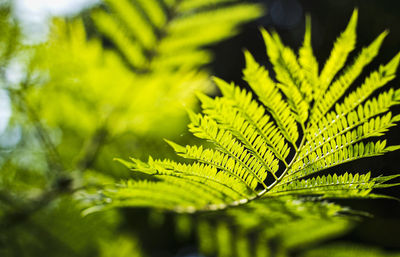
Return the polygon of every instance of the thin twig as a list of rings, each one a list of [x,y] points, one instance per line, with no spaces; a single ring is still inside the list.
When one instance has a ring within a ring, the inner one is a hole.
[[[77,163],[77,169],[81,171],[84,171],[92,167],[96,159],[108,136],[108,131],[105,126],[103,126],[98,129],[94,133],[92,137],[85,148],[84,153],[82,157]]]

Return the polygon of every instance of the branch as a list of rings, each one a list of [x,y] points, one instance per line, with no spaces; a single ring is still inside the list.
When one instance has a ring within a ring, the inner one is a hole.
[[[107,129],[105,125],[97,129],[88,143],[84,149],[82,158],[77,162],[77,169],[81,171],[84,171],[89,168],[93,165],[100,150],[104,144],[109,134]]]

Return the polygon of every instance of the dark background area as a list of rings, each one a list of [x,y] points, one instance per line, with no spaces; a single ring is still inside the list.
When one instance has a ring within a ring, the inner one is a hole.
[[[358,7],[359,13],[356,50],[351,53],[347,63],[348,65],[360,50],[374,40],[383,30],[388,29],[389,33],[382,46],[379,54],[356,81],[350,90],[360,85],[368,74],[378,68],[380,64],[385,64],[400,51],[400,1],[394,0],[379,1],[365,0],[356,1],[344,0],[311,1],[285,0],[264,0],[259,2],[266,6],[267,12],[266,16],[247,26],[239,36],[215,46],[216,60],[212,68],[218,76],[228,81],[233,81],[240,85],[245,85],[241,78],[241,70],[244,66],[243,49],[248,49],[260,63],[264,64],[270,69],[272,68],[267,59],[264,43],[257,27],[264,27],[269,30],[276,30],[286,45],[297,51],[302,44],[305,22],[305,15],[310,15],[312,22],[312,45],[321,69],[331,50],[335,40],[346,26],[354,9]],[[400,201],[385,199],[372,199],[370,200],[341,200],[335,201],[356,210],[368,211],[373,217],[364,219],[350,234],[337,240],[348,241],[383,247],[389,250],[400,250]],[[371,171],[374,176],[395,174],[399,172],[399,152],[393,152],[382,156],[361,160],[329,169],[337,173],[349,171],[362,173]],[[389,145],[400,145],[400,127],[394,127],[386,135]],[[400,187],[394,187],[374,192],[400,198]],[[400,80],[398,75],[396,79],[387,84],[382,90],[392,87],[398,90]],[[395,113],[400,113],[400,107],[391,109]]]

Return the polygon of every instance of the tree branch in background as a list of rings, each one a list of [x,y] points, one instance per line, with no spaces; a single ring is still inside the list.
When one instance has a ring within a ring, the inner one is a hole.
[[[104,144],[108,136],[108,131],[106,127],[107,126],[102,126],[96,130],[92,137],[88,142],[84,148],[83,154],[79,161],[77,163],[77,169],[83,172],[87,169],[92,167],[101,148]]]

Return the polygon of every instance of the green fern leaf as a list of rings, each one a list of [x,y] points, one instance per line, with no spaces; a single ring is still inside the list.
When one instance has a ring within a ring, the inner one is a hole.
[[[311,42],[311,19],[308,15],[306,18],[306,23],[305,34],[303,44],[299,51],[299,63],[301,66],[304,78],[312,88],[312,98],[314,98],[317,91],[319,87],[319,71],[318,63],[313,53]],[[302,91],[306,91],[304,88]]]
[[[243,72],[244,78],[255,94],[218,78],[214,79],[223,96],[213,99],[199,92],[198,97],[202,104],[203,114],[197,114],[188,109],[190,121],[189,130],[194,136],[209,141],[209,146],[182,146],[167,140],[179,156],[186,159],[189,163],[150,159],[147,163],[132,158],[133,163],[123,162],[129,169],[150,174],[155,181],[132,181],[103,191],[107,198],[99,204],[106,206],[121,206],[131,205],[148,206],[187,212],[222,209],[251,202],[267,201],[282,196],[315,196],[319,198],[382,197],[371,193],[374,188],[394,186],[399,183],[385,183],[399,176],[371,178],[370,172],[363,175],[349,173],[318,176],[318,172],[351,161],[379,155],[399,149],[399,146],[387,146],[386,140],[374,139],[382,136],[400,120],[400,115],[391,115],[390,108],[400,103],[400,91],[392,89],[382,92],[374,98],[370,95],[394,78],[400,59],[400,54],[366,78],[363,84],[339,101],[350,86],[377,54],[387,32],[384,32],[359,54],[353,63],[341,71],[350,52],[354,49],[356,36],[357,10],[355,10],[347,28],[336,41],[330,56],[320,74],[311,46],[311,33],[310,20],[306,21],[306,34],[298,57],[290,48],[285,46],[277,34],[261,30],[266,44],[268,57],[273,65],[275,78],[271,78],[268,71],[256,62],[249,52],[245,51],[246,67]]]
[[[267,53],[276,73],[276,79],[281,83],[277,83],[277,85],[283,92],[286,96],[291,109],[296,113],[297,120],[303,125],[308,118],[309,108],[308,102],[312,100],[311,96],[312,92],[312,88],[304,77],[304,73],[301,68],[296,56],[290,48],[284,46],[279,38],[278,34],[274,33],[271,36],[266,30],[262,30],[262,34],[267,48]]]
[[[141,71],[147,71],[156,69],[167,70],[174,70],[179,67],[194,68],[208,63],[211,58],[210,53],[202,48],[205,46],[214,43],[235,34],[237,25],[261,16],[262,10],[260,6],[253,4],[241,4],[234,0],[190,1],[186,0],[173,1],[141,0],[129,1],[107,0],[105,9],[98,9],[92,13],[92,17],[99,31],[111,40],[134,69]]]
[[[287,102],[284,99],[275,82],[269,77],[268,72],[265,68],[256,63],[253,57],[249,53],[245,55],[247,63],[246,64],[246,69],[243,71],[244,75],[244,79],[248,82],[250,86],[259,97],[260,100],[267,108],[276,121],[278,126],[287,140],[294,146],[296,147],[296,143],[299,136],[295,115],[290,109]],[[221,82],[217,84],[220,88],[223,83]],[[227,86],[226,82],[224,86]]]
[[[338,77],[324,94],[324,97],[317,101],[314,107],[313,111],[313,115],[310,121],[311,124],[320,119],[333,105],[343,94],[348,88],[351,84],[358,76],[366,65],[370,63],[372,60],[378,53],[379,48],[382,43],[384,38],[387,34],[387,32],[383,32],[377,39],[366,48],[363,49],[352,65],[347,68],[342,75]]]
[[[346,29],[345,30],[336,41],[330,55],[323,68],[319,77],[319,81],[320,81],[316,99],[322,102],[323,98],[322,97],[328,88],[332,80],[336,74],[344,65],[350,52],[355,49],[356,39],[356,30],[358,14],[357,8],[353,13],[353,14]]]
[[[309,179],[301,180],[297,180],[286,184],[282,184],[277,186],[269,192],[266,196],[289,195],[293,195],[297,194],[304,195],[318,195],[327,198],[337,197],[340,198],[356,198],[358,197],[363,198],[367,197],[373,188],[383,187],[381,185],[375,184],[375,180],[370,178],[371,172],[364,175],[355,174],[355,175],[346,173],[339,176],[335,174],[326,176],[316,177]],[[386,182],[396,177],[389,176],[387,177],[381,177],[380,179]],[[388,186],[393,186],[393,184],[384,184]]]

